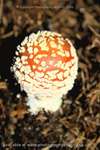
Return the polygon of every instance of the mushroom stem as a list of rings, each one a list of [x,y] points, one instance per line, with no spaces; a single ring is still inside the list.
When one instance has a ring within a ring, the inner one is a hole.
[[[40,111],[44,109],[46,111],[51,111],[52,109],[52,113],[53,112],[57,111],[60,107],[62,103],[62,99],[59,97],[53,97],[55,96],[51,97],[41,97],[43,96],[39,97],[37,97],[39,96],[35,97],[31,95],[29,96],[28,94],[28,98],[27,105],[29,106],[29,110],[32,114],[36,114]]]

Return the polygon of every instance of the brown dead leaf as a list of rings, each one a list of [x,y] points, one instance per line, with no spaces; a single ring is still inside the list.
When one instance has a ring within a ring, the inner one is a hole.
[[[0,82],[0,89],[5,89],[3,90],[7,89],[7,84],[4,82]]]
[[[19,119],[19,118],[23,118],[26,113],[28,113],[26,109],[23,107],[24,108],[20,107],[15,110],[12,110],[10,114],[11,117],[15,117]]]

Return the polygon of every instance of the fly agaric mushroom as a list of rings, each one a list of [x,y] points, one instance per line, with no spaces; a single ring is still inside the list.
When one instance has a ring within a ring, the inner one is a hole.
[[[33,33],[28,36],[30,37],[25,37],[24,41],[22,41],[21,46],[20,44],[17,48],[15,59],[15,64],[11,67],[15,74],[15,76],[20,84],[22,90],[26,91],[28,97],[27,104],[30,108],[30,112],[35,113],[36,113],[42,110],[53,112],[58,110],[60,107],[62,103],[62,95],[65,94],[73,87],[74,81],[76,79],[78,67],[78,60],[75,49],[69,39],[65,39],[61,36],[62,35],[55,32],[45,31],[40,31],[36,34]]]

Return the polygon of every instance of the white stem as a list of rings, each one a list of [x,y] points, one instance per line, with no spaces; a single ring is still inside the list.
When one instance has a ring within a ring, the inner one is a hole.
[[[62,99],[57,97],[37,97],[37,98],[33,96],[28,96],[27,106],[28,105],[29,106],[29,110],[32,114],[36,114],[43,109],[46,111],[54,112],[58,110],[60,107],[62,103]]]

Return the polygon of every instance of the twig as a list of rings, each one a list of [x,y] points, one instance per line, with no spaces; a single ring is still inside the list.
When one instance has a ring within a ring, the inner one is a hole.
[[[10,32],[5,34],[0,37],[2,39],[8,38],[9,37],[15,34],[14,33],[13,31]]]
[[[0,24],[2,22],[3,10],[3,0],[0,0]]]
[[[96,32],[94,28],[92,26],[88,25],[88,27],[96,37],[100,38],[100,34]]]

